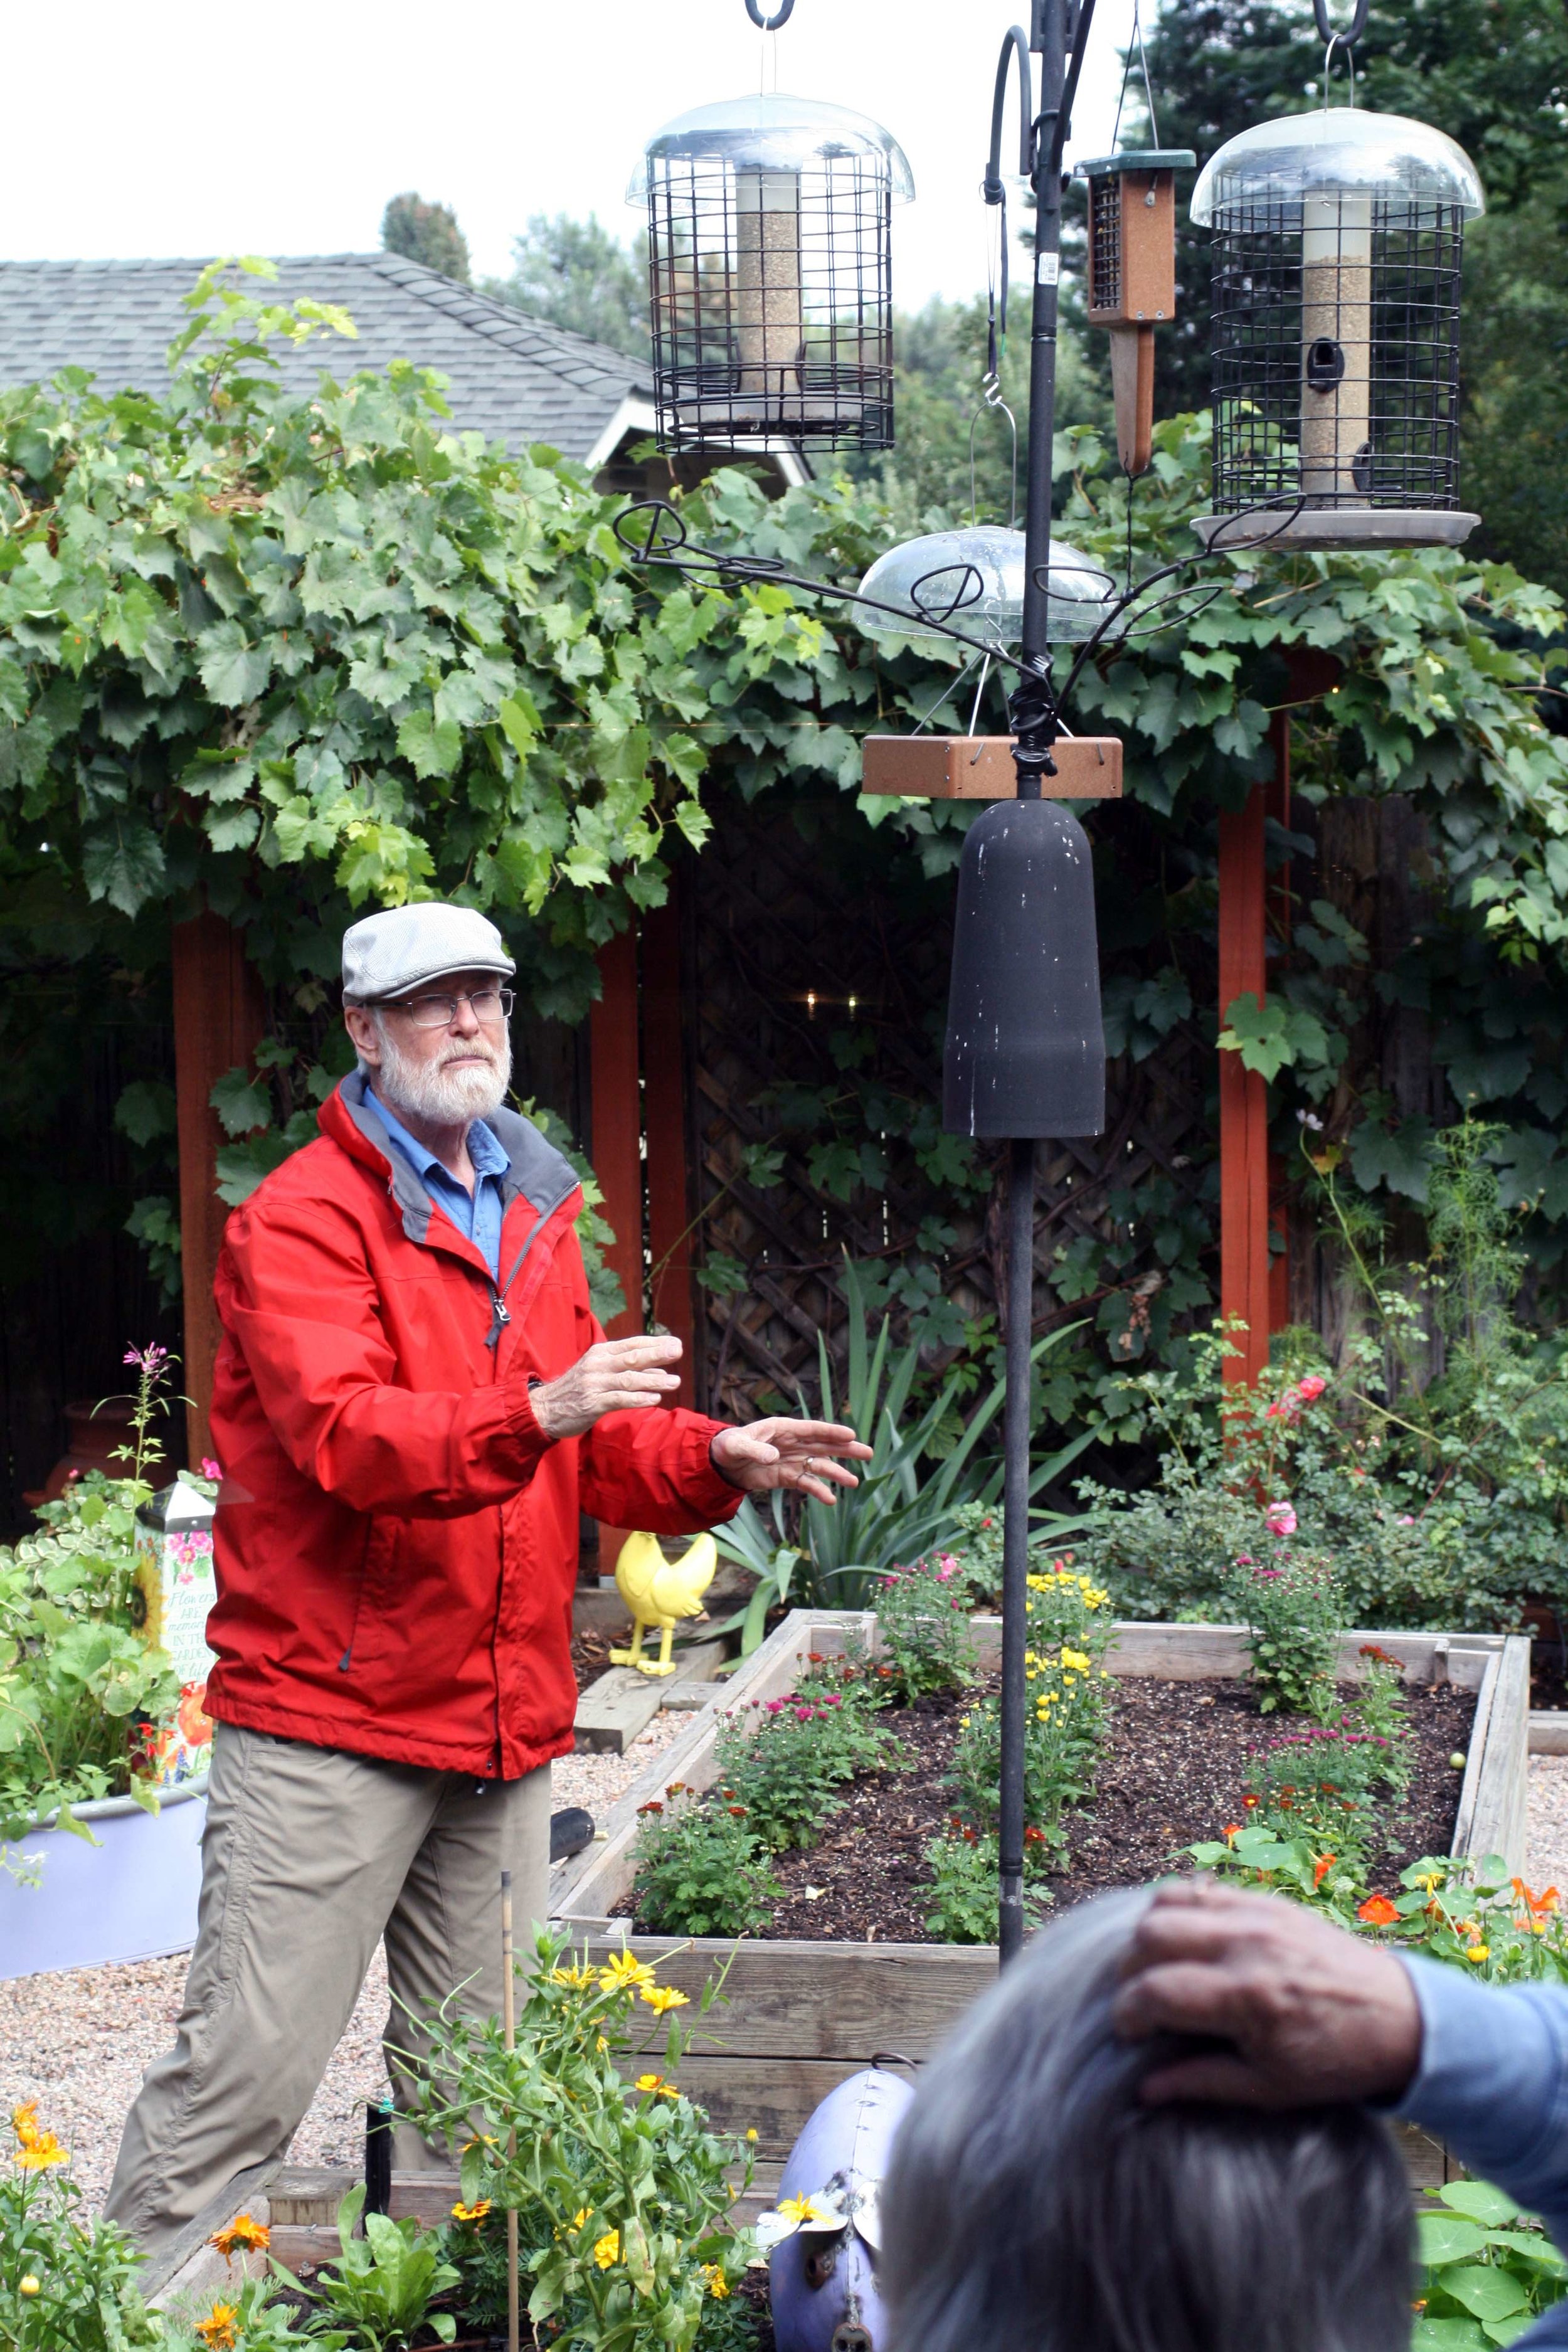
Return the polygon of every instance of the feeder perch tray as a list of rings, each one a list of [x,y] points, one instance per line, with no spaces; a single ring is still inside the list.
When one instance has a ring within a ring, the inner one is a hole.
[[[1199,515],[1191,523],[1205,547],[1225,554],[1252,548],[1359,552],[1373,552],[1405,547],[1456,547],[1463,543],[1481,518],[1458,509],[1343,508],[1306,509],[1282,516],[1261,507],[1240,513]]]
[[[1016,791],[1012,737],[953,738],[924,734],[914,736],[872,736],[863,743],[863,791],[871,795],[994,801],[1015,798]],[[1121,797],[1122,743],[1119,738],[1060,738],[1052,749],[1058,773],[1042,778],[1042,798],[1075,801]]]

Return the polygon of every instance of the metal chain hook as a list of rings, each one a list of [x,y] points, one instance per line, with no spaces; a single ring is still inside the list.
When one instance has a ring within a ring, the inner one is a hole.
[[[753,25],[763,31],[775,31],[784,26],[793,12],[795,0],[780,0],[780,4],[773,16],[765,17],[758,0],[745,0],[747,14]]]

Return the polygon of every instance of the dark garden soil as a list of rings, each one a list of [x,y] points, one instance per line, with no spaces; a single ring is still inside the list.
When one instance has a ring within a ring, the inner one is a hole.
[[[630,1641],[631,1627],[629,1619],[624,1626],[609,1631],[590,1629],[574,1634],[572,1643],[572,1657],[579,1696],[609,1669],[611,1647],[625,1648]]]
[[[1130,1676],[1118,1681],[1114,1722],[1092,1802],[1069,1817],[1068,1866],[1046,1883],[1059,1904],[1101,1889],[1147,1882],[1176,1866],[1181,1849],[1244,1817],[1241,1803],[1247,1750],[1297,1725],[1289,1717],[1259,1717],[1247,1685],[1231,1679],[1178,1682]],[[768,1933],[775,1939],[932,1942],[923,1922],[930,1900],[922,1850],[951,1819],[953,1800],[944,1778],[971,1693],[928,1697],[882,1717],[915,1755],[913,1769],[871,1774],[850,1791],[815,1850],[774,1858],[773,1870],[787,1890]],[[1390,1880],[1412,1860],[1449,1850],[1463,1774],[1448,1759],[1467,1748],[1475,1695],[1445,1685],[1407,1693],[1408,1720],[1416,1738],[1417,1758],[1408,1802],[1390,1825],[1391,1847],[1378,1873]]]

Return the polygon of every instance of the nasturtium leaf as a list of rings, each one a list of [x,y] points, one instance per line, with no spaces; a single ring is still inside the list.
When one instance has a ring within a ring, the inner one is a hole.
[[[1416,2216],[1419,2259],[1427,2266],[1436,2267],[1473,2258],[1483,2251],[1487,2242],[1486,2231],[1476,2221],[1446,2212],[1425,2210]]]
[[[1443,2205],[1491,2230],[1503,2229],[1521,2215],[1519,2201],[1496,2186],[1484,2180],[1468,2179],[1446,2183],[1436,2193]]]
[[[1525,2308],[1530,2297],[1523,2283],[1513,2271],[1498,2265],[1476,2263],[1445,2267],[1441,2281],[1444,2292],[1483,2322],[1500,2321]]]
[[[1483,2331],[1491,2343],[1502,2347],[1510,2345],[1533,2326],[1539,2314],[1526,2308],[1501,2320],[1483,2323]]]
[[[1411,2343],[1412,2352],[1489,2352],[1489,2341],[1479,2322],[1473,2318],[1454,2316],[1434,2317],[1421,2315],[1416,2318],[1412,2332]]]

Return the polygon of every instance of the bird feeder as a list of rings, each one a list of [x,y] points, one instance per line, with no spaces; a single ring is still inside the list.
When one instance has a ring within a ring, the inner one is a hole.
[[[885,609],[857,606],[858,625],[878,641],[935,646],[953,644],[942,623],[1000,652],[1021,641],[1026,562],[1025,533],[996,526],[973,526],[904,541],[879,557],[861,581],[858,593]],[[922,734],[870,737],[863,742],[863,790],[873,796],[995,800],[1016,792],[1012,738]],[[1047,587],[1052,642],[1084,642],[1115,607],[1115,588],[1110,576],[1067,542],[1052,539]],[[1063,737],[1055,747],[1057,772],[1045,787],[1053,798],[1090,799],[1121,796],[1122,748],[1118,739]]]
[[[651,140],[628,192],[628,202],[647,206],[658,441],[666,452],[751,446],[884,448],[892,445],[893,396],[889,232],[891,202],[913,196],[910,169],[896,141],[872,120],[835,107],[772,92],[696,109],[678,117]]]
[[[1404,118],[1338,107],[1267,122],[1234,137],[1208,161],[1192,196],[1193,221],[1213,228],[1214,514],[1195,521],[1207,544],[1226,550],[1263,543],[1347,550],[1460,544],[1479,519],[1458,507],[1458,323],[1463,223],[1485,205],[1478,173],[1460,147],[1436,129]]]
[[[1151,464],[1154,381],[1154,329],[1175,317],[1175,171],[1196,163],[1192,150],[1132,151],[1078,163],[1076,170],[1088,182],[1088,317],[1090,324],[1109,329],[1118,448],[1123,470],[1130,478],[1142,474]]]

